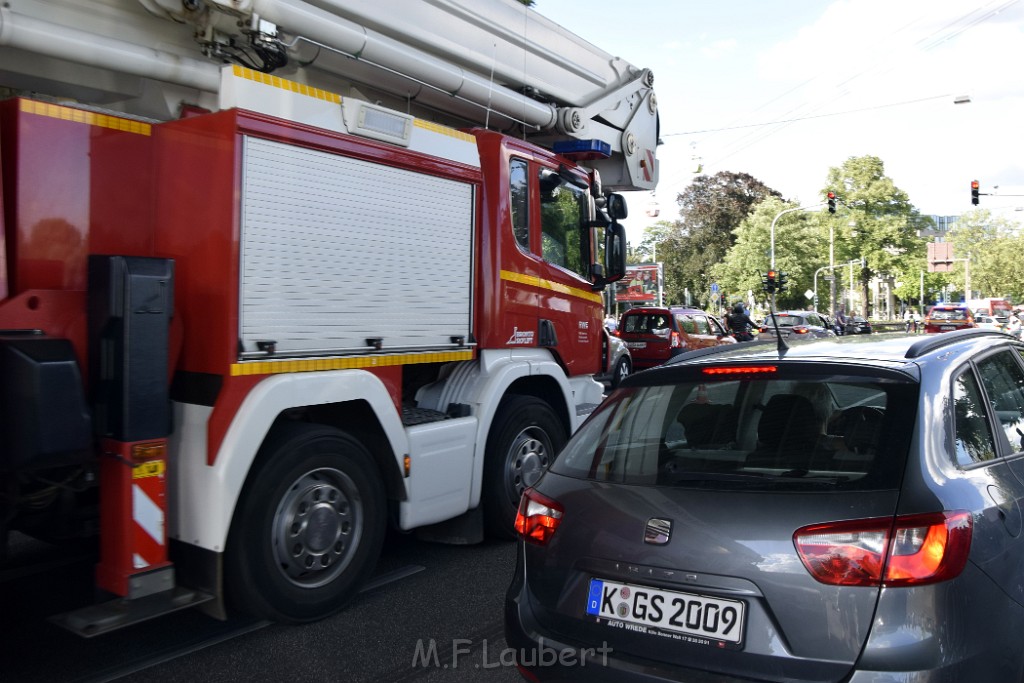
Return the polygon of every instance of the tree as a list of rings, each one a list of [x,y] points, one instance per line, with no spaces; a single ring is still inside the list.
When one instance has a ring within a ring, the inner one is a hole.
[[[907,194],[895,186],[892,180],[884,174],[884,163],[878,158],[873,156],[849,157],[841,166],[830,168],[824,193],[831,191],[836,193],[843,207],[836,215],[836,261],[840,262],[863,258],[864,265],[861,276],[863,314],[868,317],[868,283],[873,276],[884,275],[891,281],[916,276],[908,267],[914,255],[920,255],[925,249],[925,242],[917,232],[927,226],[927,221],[910,203]]]
[[[680,218],[657,244],[658,257],[665,265],[665,279],[666,295],[670,302],[683,302],[687,291],[691,292],[700,304],[705,306],[709,303],[712,268],[722,260],[735,241],[734,231],[758,203],[768,197],[782,197],[780,193],[745,173],[720,172],[712,176],[699,175],[676,199],[680,209]]]
[[[677,222],[662,220],[646,226],[640,244],[634,248],[631,244],[627,251],[627,262],[631,264],[650,263],[665,255],[661,251],[661,244],[667,244],[679,227]]]
[[[752,292],[758,302],[767,300],[762,285],[761,276],[770,266],[771,223],[781,211],[798,205],[785,203],[775,197],[770,197],[754,207],[753,211],[734,232],[735,243],[722,261],[711,269],[712,274],[731,301],[742,300],[746,303],[748,291]],[[828,247],[827,232],[824,237],[817,215],[794,211],[775,223],[775,268],[788,274],[787,290],[777,294],[776,303],[780,309],[806,307],[808,302],[804,295],[805,290],[813,288],[814,271],[828,260]]]

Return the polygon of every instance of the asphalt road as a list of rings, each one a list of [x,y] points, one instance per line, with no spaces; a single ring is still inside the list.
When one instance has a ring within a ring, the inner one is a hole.
[[[55,553],[50,571],[22,576],[9,572],[0,588],[0,627],[5,635],[0,646],[0,681],[65,681],[192,682],[208,680],[282,681],[301,680],[368,682],[509,682],[522,680],[512,665],[502,633],[502,604],[515,562],[515,543],[490,541],[479,545],[455,546],[421,542],[410,536],[393,535],[378,566],[377,577],[383,584],[362,592],[346,610],[331,618],[309,625],[291,626],[238,618],[222,623],[194,611],[184,611],[95,638],[83,639],[48,622],[46,616],[91,600],[91,560],[73,561],[64,553]]]

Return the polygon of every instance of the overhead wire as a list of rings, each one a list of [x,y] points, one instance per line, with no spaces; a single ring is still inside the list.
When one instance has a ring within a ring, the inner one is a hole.
[[[823,101],[816,103],[802,102],[787,110],[779,120],[761,123],[739,123],[744,119],[778,101],[832,74],[827,68],[770,99],[742,116],[734,118],[733,123],[717,128],[691,132],[662,134],[662,138],[684,135],[711,133],[710,139],[723,132],[741,129],[755,129],[728,144],[724,153],[708,162],[705,166],[714,166],[779,132],[796,122],[915,103],[949,96],[936,96],[903,102],[822,114],[815,113],[849,95],[848,91],[840,91]],[[924,51],[928,51],[950,40],[994,16],[1021,0],[991,0],[958,17],[915,41],[912,45]],[[885,61],[894,51],[901,49],[898,45],[878,53],[867,67],[834,84],[836,88],[847,85],[874,72],[879,75],[896,68]],[[924,13],[875,41],[874,45],[881,45],[928,18]],[[674,185],[689,173],[680,173],[665,184]],[[987,8],[999,2],[994,9]],[[973,15],[978,15],[965,24]],[[948,30],[960,26],[955,31]]]

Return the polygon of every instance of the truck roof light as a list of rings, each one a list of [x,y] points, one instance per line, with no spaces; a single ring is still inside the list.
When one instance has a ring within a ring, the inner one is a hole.
[[[556,153],[576,161],[583,160],[607,158],[611,156],[611,149],[609,143],[595,139],[587,140],[565,140],[554,143],[553,150]]]

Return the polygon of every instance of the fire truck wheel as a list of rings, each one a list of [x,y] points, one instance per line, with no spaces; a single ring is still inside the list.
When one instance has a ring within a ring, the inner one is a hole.
[[[323,618],[342,608],[375,566],[385,535],[386,505],[384,488],[369,452],[361,443],[345,433],[329,427],[294,423],[276,426],[262,446],[237,507],[229,537],[226,556],[227,591],[234,607],[250,614],[278,621],[305,622]]]
[[[487,530],[494,538],[515,539],[514,522],[522,492],[535,483],[567,440],[564,427],[548,404],[534,397],[511,395],[504,398],[499,406],[487,440],[485,460],[483,502]]]

